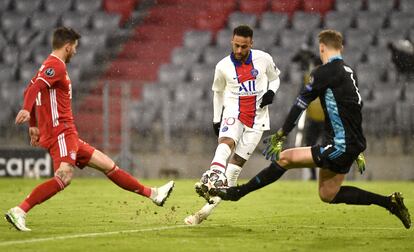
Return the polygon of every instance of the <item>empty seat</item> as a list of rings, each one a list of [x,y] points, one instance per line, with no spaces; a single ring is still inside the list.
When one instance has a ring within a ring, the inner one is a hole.
[[[319,53],[319,40],[318,36],[321,31],[325,30],[325,28],[320,28],[322,29],[316,29],[312,31],[309,33],[309,37],[310,47],[308,49],[316,53]],[[341,32],[343,36],[343,34],[341,30],[337,30],[340,32]]]
[[[331,11],[326,14],[324,22],[324,27],[328,29],[334,29],[342,32],[350,28],[353,23],[354,19],[354,15],[355,16],[353,12],[345,12]]]
[[[376,12],[389,12],[393,10],[395,6],[395,1],[393,0],[368,0],[367,3],[368,10]]]
[[[187,88],[189,87],[189,83],[177,83],[174,89],[175,91],[173,95],[173,100],[176,102],[192,104],[194,104],[201,100],[201,97],[203,93],[203,87]]]
[[[35,47],[41,45],[45,42],[45,32],[31,29],[21,29],[16,32],[16,42],[18,46],[22,48],[25,47]]]
[[[85,32],[82,36],[80,40],[80,48],[89,48],[94,47],[97,49],[102,49],[106,47],[108,38],[108,34],[97,31],[88,31],[90,32]]]
[[[57,15],[62,15],[60,14],[68,12],[72,9],[73,3],[73,1],[71,0],[44,0],[44,7],[46,12]]]
[[[201,30],[209,30],[215,33],[216,32],[225,26],[227,20],[227,16],[221,12],[217,12],[210,10],[203,10],[202,12],[201,10],[196,20],[196,28],[197,28]]]
[[[195,64],[191,69],[190,74],[190,80],[193,81],[203,83],[208,83],[208,87],[210,88],[214,78],[214,73],[215,69],[214,65],[199,64]]]
[[[70,27],[74,29],[79,32],[80,31],[89,28],[90,24],[90,16],[83,13],[84,14],[73,12],[66,12],[68,13],[64,13],[62,17],[62,25],[65,26]]]
[[[287,69],[288,66],[292,64],[292,59],[296,52],[300,48],[288,47],[290,48],[286,48],[275,46],[277,47],[272,47],[269,51],[269,53],[272,57],[277,67],[281,69]]]
[[[364,0],[336,0],[335,2],[336,10],[340,12],[350,12],[350,11],[354,12],[362,10],[364,6]]]
[[[266,50],[274,46],[276,41],[276,34],[271,32],[258,29],[254,31],[254,39],[253,48],[262,50]]]
[[[356,69],[359,86],[361,87],[363,86],[374,87],[374,88],[381,85],[386,79],[387,75],[387,71],[385,67],[377,66],[379,65],[369,64],[359,64]]]
[[[218,32],[216,40],[216,45],[219,47],[230,47],[230,43],[232,39],[233,33],[233,31],[228,29],[223,29]]]
[[[409,13],[413,13],[414,11],[414,1],[410,0],[399,0],[399,6],[401,11]]]
[[[42,12],[37,12],[33,14],[33,15],[30,19],[30,24],[31,28],[38,30],[47,31],[51,29],[56,27],[59,20],[60,16],[52,13],[44,15],[46,14]]]
[[[357,46],[345,46],[343,53],[344,62],[353,68],[361,62],[363,58],[365,49],[367,47]]]
[[[122,17],[122,21],[120,22],[125,22],[131,15],[135,8],[135,6],[140,2],[137,0],[126,0],[122,1],[116,0],[104,0],[103,5],[106,12],[111,13],[116,13],[121,15]]]
[[[24,64],[20,66],[19,71],[19,79],[24,83],[29,83],[31,79],[35,76],[37,72],[40,67],[33,64]]]
[[[9,46],[8,40],[4,35],[0,33],[0,48],[6,48],[4,47]]]
[[[2,87],[3,83],[11,81],[16,79],[16,70],[13,66],[2,64],[0,66],[0,87],[1,85]]]
[[[333,8],[333,6],[334,0],[305,0],[307,1],[303,1],[303,8],[305,12],[316,12],[323,15],[327,12]]]
[[[46,59],[51,52],[51,48],[44,46],[46,47],[38,47],[33,50],[33,59],[34,63],[40,67],[40,66]]]
[[[40,10],[41,4],[42,4],[42,0],[17,0],[19,1],[14,1],[14,7],[16,12],[27,14],[33,13],[39,10]]]
[[[12,0],[4,0],[0,1],[0,12],[7,11],[10,9],[11,4],[10,4]]]
[[[2,29],[5,30],[18,30],[23,28],[26,27],[27,23],[27,17],[22,16],[14,12],[6,12],[1,14],[1,21]]]
[[[277,32],[286,28],[288,23],[288,15],[285,13],[279,13],[267,12],[262,15],[260,23],[260,28],[265,31],[275,31]]]
[[[98,49],[97,51],[94,47],[90,47],[88,48],[80,48],[77,53],[71,60],[71,65],[75,65],[83,68],[80,70],[85,70],[85,71],[89,68],[95,68],[95,60],[96,56]]]
[[[102,8],[102,0],[86,0],[88,1],[80,0],[76,0],[74,3],[74,9],[81,12],[88,12],[92,13],[93,12],[97,12],[101,10]]]
[[[175,47],[171,55],[171,61],[173,64],[187,68],[191,67],[191,66],[199,61],[201,53],[200,50],[194,50],[183,47]]]
[[[228,47],[207,47],[205,50],[203,55],[204,63],[208,65],[215,65],[221,60],[225,57],[229,55],[231,53],[231,49],[230,46],[226,46]]]
[[[118,30],[119,28],[121,17],[119,14],[96,13],[95,13],[93,16],[92,21],[92,28],[94,29],[101,30],[105,30],[108,32]]]
[[[414,17],[412,13],[402,12],[392,12],[389,18],[390,26],[390,28],[403,30],[407,30],[411,28],[414,28]]]
[[[209,31],[202,31],[192,30],[190,31],[185,32],[184,37],[184,45],[187,49],[188,48],[196,50],[199,50],[211,44],[212,38],[212,33]]]
[[[228,21],[228,27],[232,30],[236,27],[240,25],[247,25],[253,28],[256,26],[257,18],[255,15],[251,14],[244,13],[238,12],[234,12],[229,16]]]
[[[268,0],[242,0],[244,1],[240,1],[239,6],[241,12],[249,13],[259,15],[267,9],[268,5]]]
[[[309,13],[298,11],[293,15],[292,24],[292,25],[294,29],[299,31],[306,32],[311,31],[320,27],[321,19],[319,14],[315,13]]]
[[[388,48],[384,47],[369,47],[366,54],[367,56],[367,63],[372,64],[380,65],[385,67],[392,63],[391,62],[391,52]]]
[[[24,50],[18,48],[14,46],[8,46],[3,50],[2,55],[3,61],[5,64],[12,65],[18,65],[19,63],[23,63],[31,61],[32,57],[31,50],[30,48]]]
[[[390,29],[380,30],[377,35],[377,43],[379,47],[385,47],[389,44],[388,43],[395,41],[408,39],[407,38],[407,34],[401,31],[401,30],[397,28],[395,29]]]
[[[159,68],[158,75],[158,79],[160,82],[167,83],[171,83],[173,84],[179,82],[183,82],[187,77],[187,72],[184,67],[174,65],[172,64],[164,64]]]
[[[359,12],[356,16],[356,20],[357,26],[359,29],[363,29],[368,30],[370,29],[375,31],[381,29],[384,25],[384,24],[386,17],[386,13],[380,12],[374,12],[368,11],[370,12]]]
[[[301,7],[301,0],[271,0],[271,10],[274,12],[282,12],[287,13],[290,15],[292,14]]]
[[[304,31],[290,30],[286,30],[279,36],[279,40],[280,46],[284,47],[299,48],[303,45],[309,43],[309,38],[308,33],[302,32]]]
[[[355,29],[350,29],[345,32],[345,45],[348,47],[355,47],[359,46],[363,47],[367,47],[373,43],[373,37],[372,30],[368,29],[369,30]]]

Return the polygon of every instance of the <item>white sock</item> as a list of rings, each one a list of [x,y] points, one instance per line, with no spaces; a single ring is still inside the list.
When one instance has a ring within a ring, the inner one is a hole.
[[[224,173],[226,169],[225,166],[226,168],[227,161],[230,155],[231,155],[231,150],[230,148],[227,144],[223,143],[222,143],[217,146],[214,158],[213,158],[210,169],[216,169],[220,170]]]
[[[227,178],[229,188],[237,185],[237,180],[240,174],[242,169],[240,166],[230,163],[229,163],[227,167],[226,172],[225,174]]]

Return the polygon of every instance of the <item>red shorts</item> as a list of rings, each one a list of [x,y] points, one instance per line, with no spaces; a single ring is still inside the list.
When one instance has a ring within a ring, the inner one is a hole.
[[[53,161],[54,172],[59,168],[61,162],[65,162],[71,164],[80,168],[84,168],[89,162],[95,149],[84,141],[78,138],[77,134],[70,133],[66,135],[63,133],[58,136],[57,141],[49,147],[49,152]]]

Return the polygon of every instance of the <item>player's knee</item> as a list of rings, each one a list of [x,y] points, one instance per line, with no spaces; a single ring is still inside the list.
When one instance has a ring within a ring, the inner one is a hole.
[[[66,188],[71,182],[73,177],[73,168],[71,167],[66,168],[66,167],[64,168],[60,168],[56,171],[55,176],[59,178],[63,183]]]
[[[319,196],[322,201],[326,203],[330,203],[335,197],[337,192],[336,191],[329,188],[319,188]]]
[[[233,149],[235,145],[235,143],[233,139],[228,137],[221,137],[221,139],[220,137],[218,141],[220,145],[222,143],[223,143],[228,145],[230,149]]]
[[[230,163],[234,164],[240,167],[243,167],[244,163],[245,165],[246,160],[238,155],[236,154],[235,153],[230,161]]]

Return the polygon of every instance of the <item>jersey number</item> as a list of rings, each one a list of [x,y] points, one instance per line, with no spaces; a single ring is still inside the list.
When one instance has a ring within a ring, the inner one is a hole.
[[[362,99],[360,94],[359,91],[358,87],[356,86],[356,82],[353,75],[354,74],[352,69],[350,67],[346,66],[344,66],[345,71],[351,74],[350,75],[350,76],[353,82],[353,84],[355,88],[356,92],[358,96],[358,104],[361,104]]]

